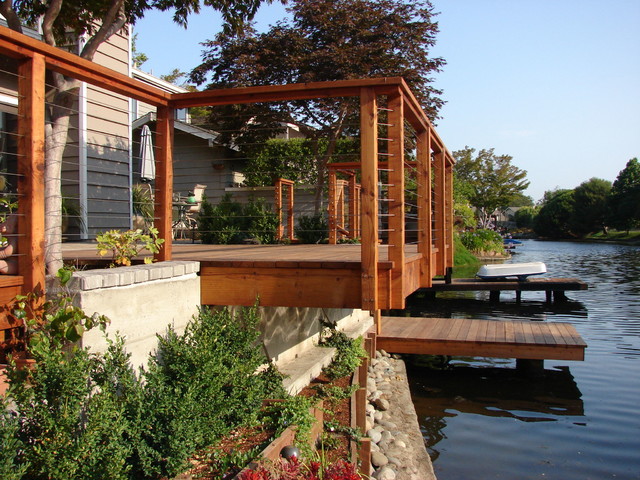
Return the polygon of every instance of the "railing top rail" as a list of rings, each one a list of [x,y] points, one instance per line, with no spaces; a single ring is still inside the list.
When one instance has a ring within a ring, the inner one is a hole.
[[[46,65],[49,69],[126,96],[150,103],[155,106],[168,106],[170,99],[170,94],[164,91],[137,80],[66,51],[12,30],[6,27],[0,26],[0,54],[18,59],[31,58],[35,55],[42,55],[45,59]]]

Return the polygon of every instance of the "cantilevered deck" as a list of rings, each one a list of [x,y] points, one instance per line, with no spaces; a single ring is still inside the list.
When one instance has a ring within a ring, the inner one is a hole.
[[[173,260],[190,260],[200,262],[202,304],[215,305],[253,305],[258,298],[261,306],[271,306],[337,308],[362,308],[361,246],[352,244],[330,245],[229,245],[173,244]],[[388,247],[383,245],[379,247],[378,269],[379,273],[378,289],[381,308],[391,308],[391,290],[389,283],[394,262],[388,259]],[[419,266],[422,256],[414,245],[405,245],[405,262],[404,297],[408,296],[420,287]],[[78,263],[94,263],[99,260],[94,243],[69,243],[64,245],[64,261]]]
[[[377,348],[396,353],[468,356],[477,356],[539,360],[549,359],[570,360],[584,360],[584,351],[587,345],[571,324],[558,322],[508,321],[467,319],[397,317],[381,317],[381,330],[376,339]]]

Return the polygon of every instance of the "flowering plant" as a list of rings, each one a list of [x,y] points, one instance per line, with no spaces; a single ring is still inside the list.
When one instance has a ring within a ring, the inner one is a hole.
[[[323,466],[318,462],[310,462],[308,466],[299,461],[295,456],[288,460],[282,459],[271,463],[267,465],[260,465],[257,470],[249,470],[242,473],[239,478],[241,480],[360,480],[363,478],[357,473],[355,465],[343,460],[339,460],[333,464]]]

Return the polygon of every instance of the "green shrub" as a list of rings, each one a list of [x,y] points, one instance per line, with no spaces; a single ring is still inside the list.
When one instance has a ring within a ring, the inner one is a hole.
[[[306,216],[304,215],[299,218],[297,226],[295,230],[296,238],[302,243],[308,244],[321,243],[328,237],[328,225],[326,220],[322,214],[315,214],[317,215]]]
[[[105,356],[90,354],[85,348],[62,348],[62,343],[47,338],[42,340],[34,356],[36,363],[32,370],[18,370],[12,362],[7,372],[11,385],[10,395],[15,405],[20,427],[17,433],[17,439],[22,445],[18,455],[19,464],[26,469],[26,477],[32,479],[129,479],[127,462],[133,447],[126,437],[129,426],[126,413],[128,398],[119,387],[129,381],[120,379],[121,374],[132,375],[130,368],[119,364],[123,359],[127,363],[128,357],[123,353],[121,340],[114,341]]]
[[[270,373],[256,373],[259,366],[267,363],[266,357],[256,345],[259,335],[257,328],[258,318],[256,309],[246,309],[239,314],[233,314],[227,309],[213,312],[203,307],[198,317],[189,323],[182,336],[170,328],[165,336],[160,337],[157,351],[150,361],[148,371],[144,372],[146,414],[143,420],[142,437],[148,448],[139,458],[141,470],[147,475],[158,475],[171,477],[183,470],[189,457],[198,449],[210,445],[236,427],[247,424],[254,420],[267,393],[273,391]]]
[[[212,444],[231,430],[256,420],[263,398],[284,395],[281,376],[274,367],[259,369],[268,362],[258,344],[258,317],[256,309],[245,309],[234,315],[227,309],[215,312],[203,308],[180,335],[170,328],[165,336],[159,338],[159,346],[139,378],[131,366],[121,338],[108,342],[108,350],[102,354],[92,353],[72,343],[89,327],[106,324],[103,316],[93,319],[69,304],[64,294],[56,309],[53,300],[46,303],[39,323],[34,317],[26,320],[37,327],[32,333],[31,352],[36,362],[33,369],[18,369],[13,361],[6,372],[10,382],[9,396],[14,405],[15,415],[4,409],[0,421],[0,438],[3,442],[0,457],[0,478],[59,479],[129,479],[173,477],[185,469],[188,459],[199,449]],[[24,297],[18,304],[27,303],[28,297]],[[23,319],[28,316],[23,307]]]
[[[353,373],[356,368],[358,368],[367,354],[362,345],[362,337],[354,338],[350,338],[343,332],[336,329],[334,324],[322,322],[323,328],[323,337],[320,345],[337,349],[331,364],[324,369],[324,372],[330,380],[344,377]]]
[[[495,231],[487,229],[479,229],[474,231],[462,233],[460,236],[462,243],[468,250],[476,254],[498,253],[502,253],[504,250],[502,237]]]
[[[250,198],[248,204],[241,204],[232,200],[231,194],[226,194],[215,207],[204,198],[198,222],[198,228],[203,244],[238,244],[247,239],[252,239],[264,244],[272,244],[276,242],[276,231],[278,224],[277,215],[271,211],[269,207],[263,199]]]
[[[6,401],[3,397],[0,401],[0,407],[2,410],[0,413],[0,446],[0,477],[4,480],[20,480],[30,464],[24,458],[20,459],[20,452],[24,451],[24,446],[18,437],[20,427],[18,417],[15,413],[8,410],[8,406]]]
[[[462,241],[459,234],[454,234],[454,267],[456,267],[468,265],[476,267],[481,263],[465,246]]]

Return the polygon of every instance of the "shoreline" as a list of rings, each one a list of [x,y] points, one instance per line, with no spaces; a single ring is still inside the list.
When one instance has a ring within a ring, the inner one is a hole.
[[[418,419],[411,397],[405,363],[402,359],[393,357],[383,351],[378,351],[375,358],[371,360],[367,382],[367,395],[368,403],[366,409],[367,435],[371,440],[372,479],[380,480],[436,480],[431,460],[425,446]]]

